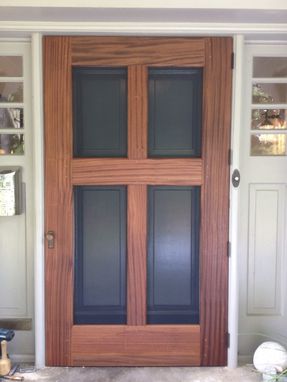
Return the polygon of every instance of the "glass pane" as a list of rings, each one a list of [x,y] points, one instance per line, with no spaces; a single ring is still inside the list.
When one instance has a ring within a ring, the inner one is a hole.
[[[0,155],[23,155],[24,153],[24,135],[22,134],[0,134]]]
[[[24,120],[23,115],[23,109],[17,108],[0,108],[0,129],[11,128],[17,128],[15,129],[23,128],[23,124]]]
[[[200,187],[186,187],[157,186],[149,188],[149,211],[148,264],[148,308],[147,319],[149,324],[170,324],[199,323],[199,244],[200,204]]]
[[[23,70],[22,57],[20,56],[0,56],[0,77],[22,77],[23,75]]]
[[[153,68],[149,70],[149,136],[148,141],[149,157],[198,157],[201,153],[201,125],[202,103],[202,69],[173,69]]]
[[[279,110],[280,109],[253,109],[251,116],[251,129],[269,130],[280,129],[287,129],[287,110],[283,109]]]
[[[76,232],[75,255],[75,289],[74,322],[78,324],[122,324],[126,323],[126,202],[126,188],[122,186],[107,187],[101,186],[96,187],[80,186],[75,188],[75,228]]]
[[[275,83],[269,84],[265,84],[260,83],[260,84],[253,84],[252,102],[256,104],[266,104],[287,103],[287,84],[281,84]]]
[[[74,136],[74,157],[127,157],[127,73],[126,69],[112,68],[76,68],[73,70]]]
[[[7,102],[23,102],[23,83],[13,82],[0,82],[0,103]]]
[[[270,78],[275,77],[273,78],[283,77],[287,77],[287,57],[255,57],[253,63],[253,77],[257,77],[261,78],[265,77]]]
[[[251,134],[251,156],[281,156],[286,155],[286,134]]]

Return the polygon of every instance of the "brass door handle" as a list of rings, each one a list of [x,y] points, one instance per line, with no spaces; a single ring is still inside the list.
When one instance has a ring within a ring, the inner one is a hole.
[[[55,244],[55,235],[54,231],[48,231],[45,235],[45,237],[47,241],[48,245],[48,249],[53,249]]]

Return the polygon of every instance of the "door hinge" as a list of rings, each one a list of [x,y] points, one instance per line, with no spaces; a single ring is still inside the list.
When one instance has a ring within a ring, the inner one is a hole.
[[[233,71],[235,63],[235,61],[234,63],[235,59],[235,55],[233,51],[231,54],[231,68]]]
[[[231,166],[232,164],[232,159],[233,153],[231,148],[229,148],[228,151],[228,165]]]
[[[227,243],[227,257],[231,257],[231,243],[229,240]]]
[[[230,334],[228,331],[226,334],[226,345],[228,349],[230,346]]]

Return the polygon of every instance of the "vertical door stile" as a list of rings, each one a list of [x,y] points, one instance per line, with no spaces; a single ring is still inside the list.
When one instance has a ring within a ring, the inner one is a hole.
[[[231,96],[232,74],[230,60],[232,49],[232,38],[212,38],[206,40],[206,60],[204,81],[203,110],[203,144],[202,148],[203,164],[203,179],[201,209],[200,288],[201,359],[201,366],[213,365],[217,366],[226,365],[227,357],[226,337],[227,333],[227,302],[228,280],[227,242],[228,234],[229,173],[228,152],[230,141]]]
[[[55,249],[49,249],[46,245],[45,274],[46,292],[45,297],[46,319],[46,366],[62,366],[70,363],[70,352],[71,330],[73,319],[73,273],[72,269],[73,259],[73,218],[71,172],[72,138],[71,71],[71,50],[69,37],[51,37],[44,40],[45,48],[44,52],[45,98],[45,189],[46,193],[45,206],[45,230],[55,232]]]
[[[146,260],[147,246],[146,242],[147,222],[147,189],[146,185],[134,184],[129,184],[128,189],[128,263],[127,283],[128,287],[127,314],[127,325],[146,325],[146,278]],[[140,160],[147,158],[147,78],[146,67],[141,65],[132,65],[128,67],[128,159],[136,159]]]

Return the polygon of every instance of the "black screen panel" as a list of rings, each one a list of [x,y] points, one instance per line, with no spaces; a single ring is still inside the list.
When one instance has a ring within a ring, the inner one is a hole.
[[[75,273],[74,324],[126,324],[126,187],[122,186],[105,187],[85,186],[75,187],[74,195],[75,201]]]
[[[74,157],[127,157],[127,71],[123,68],[92,68],[80,67],[73,69],[73,97],[74,151]]]
[[[149,157],[200,157],[201,153],[201,136],[202,92],[202,68],[149,68],[149,114],[148,145]]]
[[[149,324],[199,324],[199,238],[200,212],[200,187],[152,186],[149,190],[149,204],[148,271],[148,309],[147,320]]]

